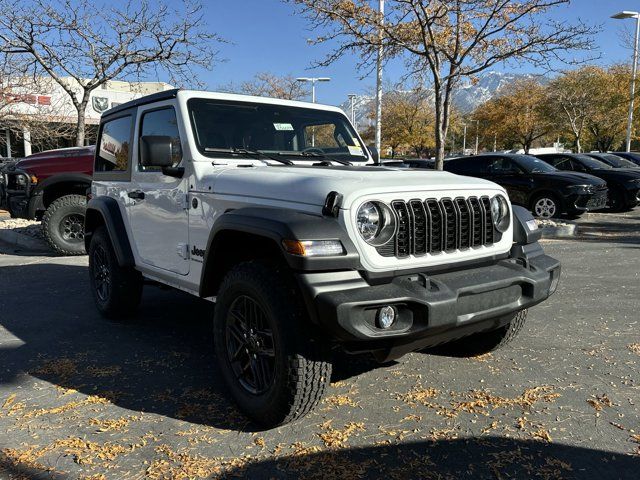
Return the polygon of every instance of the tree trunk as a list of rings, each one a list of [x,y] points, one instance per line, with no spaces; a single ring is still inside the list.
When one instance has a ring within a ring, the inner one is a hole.
[[[86,121],[86,111],[87,101],[82,101],[77,107],[77,115],[76,136],[75,140],[77,148],[84,146],[85,139]]]
[[[576,149],[577,153],[582,153],[582,148],[580,140],[580,137],[576,137]]]

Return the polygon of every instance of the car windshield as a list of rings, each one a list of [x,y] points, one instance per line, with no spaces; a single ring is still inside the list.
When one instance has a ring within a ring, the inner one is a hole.
[[[540,173],[553,172],[558,170],[542,160],[532,156],[526,155],[520,155],[512,157],[518,165],[528,173]]]
[[[205,155],[213,157],[227,156],[235,149],[239,154],[257,152],[294,160],[307,160],[316,161],[320,159],[354,162],[364,162],[368,159],[365,152],[365,147],[360,141],[355,131],[342,113],[311,108],[271,104],[194,98],[188,101],[189,112],[193,130],[199,151]]]
[[[622,158],[612,154],[602,154],[601,156],[611,165],[616,168],[634,168],[638,166],[629,160]]]
[[[612,169],[613,167],[606,163],[602,161],[586,155],[576,155],[576,157],[582,164],[588,168],[595,169]]]

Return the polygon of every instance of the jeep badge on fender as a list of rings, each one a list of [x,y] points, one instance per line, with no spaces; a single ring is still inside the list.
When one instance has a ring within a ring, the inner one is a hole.
[[[139,305],[145,279],[172,286],[215,302],[213,347],[229,392],[241,410],[259,425],[274,427],[301,417],[317,406],[331,380],[332,351],[369,352],[382,362],[441,343],[463,356],[492,351],[513,340],[524,325],[528,309],[552,295],[558,284],[561,264],[544,253],[527,210],[512,206],[504,189],[489,181],[437,171],[412,171],[378,166],[377,152],[367,147],[340,108],[308,103],[230,94],[173,90],[147,96],[108,110],[102,116],[97,139],[92,197],[87,207],[85,234],[92,291],[98,309],[105,317],[130,317]]]

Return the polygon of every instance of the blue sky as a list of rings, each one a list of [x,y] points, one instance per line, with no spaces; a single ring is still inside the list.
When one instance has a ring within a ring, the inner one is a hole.
[[[317,89],[318,102],[336,104],[344,102],[348,93],[366,93],[374,84],[373,78],[360,79],[361,73],[356,71],[356,58],[345,58],[327,68],[308,70],[313,60],[322,58],[328,47],[308,45],[307,39],[315,36],[319,32],[312,32],[304,18],[296,15],[293,6],[278,0],[205,0],[207,20],[211,29],[230,42],[220,46],[220,56],[226,60],[209,71],[198,72],[200,79],[212,89],[230,82],[238,83],[252,78],[255,73],[265,71],[280,75],[290,74],[296,76],[328,76],[332,78],[331,83],[320,84]],[[624,25],[631,29],[633,20],[624,21],[609,19],[610,15],[619,11],[640,8],[640,3],[632,0],[573,0],[570,6],[557,8],[553,17],[561,21],[569,21],[578,17],[590,24],[602,24],[602,32],[595,38],[603,58],[598,62],[605,64],[624,61],[630,58],[631,52],[621,46],[620,33]],[[386,70],[385,79],[395,82],[402,74],[402,65],[397,62]],[[516,70],[514,66],[505,70]]]

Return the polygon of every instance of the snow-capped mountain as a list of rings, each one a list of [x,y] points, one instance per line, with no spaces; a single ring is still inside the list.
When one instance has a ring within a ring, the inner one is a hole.
[[[494,71],[489,71],[478,77],[476,82],[467,81],[456,88],[453,99],[454,104],[460,111],[467,112],[474,110],[478,106],[494,97],[497,94],[506,86],[517,80],[523,79],[534,78],[534,75],[528,74],[509,73]]]
[[[506,86],[517,80],[527,78],[533,78],[535,75],[528,74],[510,73],[494,71],[489,71],[477,77],[477,82],[467,81],[456,88],[453,98],[453,102],[456,108],[466,113],[471,111],[484,102],[490,99],[496,95]],[[373,96],[364,94],[355,96],[354,107],[356,123],[359,129],[363,129],[367,126],[373,125],[373,121],[370,117],[375,107],[375,99]],[[338,106],[351,118],[351,102],[348,100]]]

